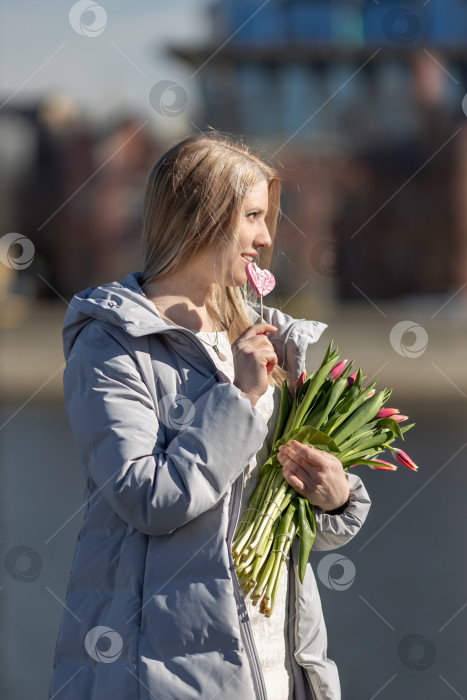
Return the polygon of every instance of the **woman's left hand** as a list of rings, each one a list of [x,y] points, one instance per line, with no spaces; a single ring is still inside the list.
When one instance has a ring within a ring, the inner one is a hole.
[[[311,446],[306,445],[291,439],[288,445],[280,446],[277,458],[283,468],[283,475],[287,482],[302,496],[306,498],[312,504],[324,511],[331,511],[340,507],[348,500],[350,492],[346,476],[341,463],[337,457],[327,452]]]

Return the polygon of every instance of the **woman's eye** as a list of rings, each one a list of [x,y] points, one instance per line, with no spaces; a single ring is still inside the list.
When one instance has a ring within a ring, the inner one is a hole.
[[[249,217],[253,216],[255,219],[256,217],[259,213],[258,211],[254,211],[256,212],[252,212],[247,215],[247,217]]]

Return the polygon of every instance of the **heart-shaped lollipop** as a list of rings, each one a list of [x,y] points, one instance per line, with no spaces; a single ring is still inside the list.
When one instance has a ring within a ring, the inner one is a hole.
[[[262,301],[264,296],[273,290],[275,286],[275,279],[272,273],[268,270],[259,268],[254,262],[250,262],[246,268],[247,277],[256,295],[260,297],[260,308],[261,322],[263,322],[263,305]]]
[[[259,268],[254,262],[250,262],[246,268],[246,274],[251,285],[257,296],[265,296],[275,288],[275,279],[272,273],[268,270]]]

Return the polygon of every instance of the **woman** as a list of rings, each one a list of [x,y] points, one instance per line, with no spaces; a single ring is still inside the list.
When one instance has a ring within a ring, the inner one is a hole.
[[[80,452],[87,488],[84,520],[78,539],[56,651],[50,699],[187,700],[196,698],[328,700],[341,698],[336,665],[326,657],[326,632],[316,583],[310,563],[302,585],[296,576],[297,542],[293,546],[290,566],[285,567],[272,617],[264,618],[241,594],[229,550],[235,527],[244,514],[262,462],[268,456],[275,427],[281,383],[287,378],[291,397],[304,366],[307,345],[317,340],[327,325],[293,317],[263,305],[265,323],[260,320],[257,303],[247,296],[246,256],[258,256],[260,268],[269,266],[280,202],[278,174],[246,147],[216,133],[183,139],[159,159],[150,173],[144,200],[143,271],[128,274],[124,280],[86,289],[73,297],[64,321],[64,394],[67,413]],[[318,529],[314,550],[335,549],[354,536],[365,519],[371,501],[359,477],[345,474],[339,461],[327,453],[298,444],[280,457],[286,480],[311,502]]]

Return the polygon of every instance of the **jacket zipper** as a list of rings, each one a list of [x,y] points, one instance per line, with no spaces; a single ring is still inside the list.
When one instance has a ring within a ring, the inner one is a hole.
[[[227,536],[227,543],[229,556],[229,560],[231,567],[234,590],[234,594],[237,606],[237,610],[244,608],[246,613],[245,605],[243,595],[236,574],[231,552],[231,543],[238,518],[241,500],[241,494],[243,490],[241,481],[242,475],[233,483],[229,508],[229,524]],[[252,633],[250,622],[247,617],[243,623],[239,618],[239,625],[244,645],[250,664],[255,692],[257,700],[267,700],[267,694],[263,676]]]
[[[241,501],[241,494],[243,490],[241,481],[243,477],[240,475],[232,486],[231,497],[229,505],[229,525],[227,535],[227,542],[229,561],[231,568],[234,592],[237,608],[245,607],[243,595],[236,575],[231,552],[231,544],[239,513]],[[239,625],[244,645],[250,665],[257,700],[267,700],[267,693],[261,668],[254,641],[250,623],[248,619],[243,622],[239,619]],[[201,349],[203,353],[208,359],[210,363],[216,370],[218,378],[223,380],[217,367],[207,351],[193,333],[180,327],[177,331],[191,338]],[[171,332],[168,330],[160,332]]]

